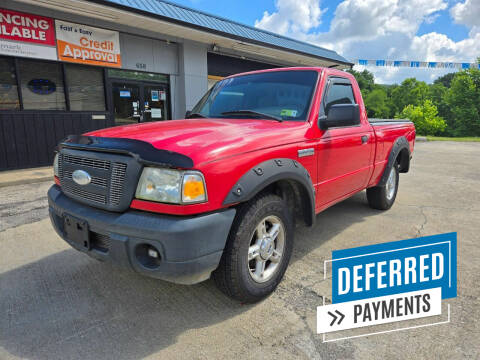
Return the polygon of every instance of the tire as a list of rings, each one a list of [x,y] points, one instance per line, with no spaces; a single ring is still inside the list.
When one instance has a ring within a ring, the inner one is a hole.
[[[395,201],[398,190],[399,182],[399,167],[396,162],[395,165],[391,168],[389,176],[388,176],[386,185],[382,186],[378,186],[367,189],[367,199],[370,207],[380,210],[389,210]],[[392,185],[392,181],[394,182]]]
[[[240,207],[232,226],[219,266],[213,273],[213,278],[218,288],[228,296],[245,303],[254,303],[264,298],[273,292],[282,279],[287,267],[292,253],[294,233],[294,227],[293,218],[282,198],[273,194],[265,193],[259,195]],[[256,265],[260,262],[265,264],[262,271],[262,265]],[[266,226],[261,226],[262,222]]]

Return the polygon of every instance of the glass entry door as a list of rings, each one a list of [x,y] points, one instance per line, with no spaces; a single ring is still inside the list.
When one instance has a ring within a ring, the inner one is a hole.
[[[113,100],[113,106],[115,122],[116,125],[124,125],[141,122],[142,118],[143,109],[141,107],[140,90],[140,86],[137,84],[122,82],[112,82]]]
[[[166,120],[168,115],[167,112],[167,90],[166,86],[162,85],[143,85],[144,101],[144,112],[143,121],[153,121]]]
[[[169,109],[169,89],[167,84],[159,84],[131,81],[113,80],[111,83],[114,116],[116,125],[125,125],[134,123],[166,120],[170,118]]]

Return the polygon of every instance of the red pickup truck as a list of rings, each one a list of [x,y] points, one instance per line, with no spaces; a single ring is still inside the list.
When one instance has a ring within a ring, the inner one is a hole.
[[[73,247],[97,259],[121,264],[145,275],[183,284],[193,284],[213,277],[218,287],[228,295],[245,302],[258,301],[273,291],[284,275],[291,256],[296,220],[311,226],[320,211],[365,189],[370,207],[386,210],[394,204],[399,182],[399,173],[408,172],[415,139],[415,126],[409,121],[368,120],[359,88],[353,76],[335,69],[305,67],[276,69],[246,73],[225,78],[208,91],[185,119],[116,127],[70,137],[59,143],[54,163],[55,183],[48,192],[50,218],[57,233]]]

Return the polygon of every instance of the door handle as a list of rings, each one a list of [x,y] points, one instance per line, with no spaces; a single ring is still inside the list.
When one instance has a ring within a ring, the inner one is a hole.
[[[363,144],[367,143],[368,139],[368,135],[363,135],[361,138],[362,144]]]

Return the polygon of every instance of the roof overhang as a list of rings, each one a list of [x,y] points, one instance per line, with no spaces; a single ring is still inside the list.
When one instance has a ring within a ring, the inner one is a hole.
[[[214,44],[223,49],[230,49],[234,52],[238,52],[253,56],[261,54],[262,58],[271,59],[277,63],[281,63],[310,66],[318,66],[342,68],[350,68],[354,64],[347,62],[342,62],[268,44],[226,33],[201,27],[197,25],[150,13],[101,0],[86,1],[82,0],[17,0],[20,2],[35,6],[83,16],[90,18],[103,20],[112,23],[145,30],[150,33],[154,32],[159,34],[160,39],[162,34],[178,39],[184,39],[195,41],[213,46]]]

